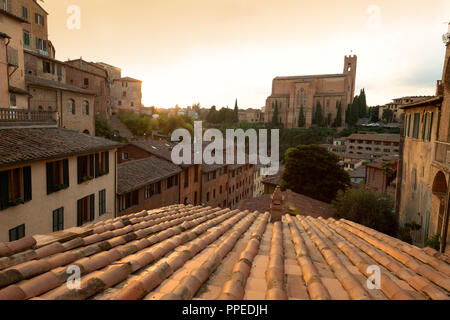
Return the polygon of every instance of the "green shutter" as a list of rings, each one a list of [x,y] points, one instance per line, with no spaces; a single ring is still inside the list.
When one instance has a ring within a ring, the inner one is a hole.
[[[31,167],[29,166],[23,168],[24,188],[24,201],[26,202],[32,200],[32,190],[31,171]]]
[[[1,171],[0,174],[0,210],[3,210],[8,208],[9,206],[8,201],[9,203],[9,171]]]
[[[63,184],[66,186],[64,187],[69,187],[70,183],[69,182],[69,172],[68,159],[64,159],[66,160],[63,160]]]
[[[77,203],[77,225],[78,227],[82,226],[83,222],[82,209],[82,200],[78,200]]]
[[[105,152],[105,169],[107,175],[109,172],[109,152],[107,152],[109,151]]]
[[[430,141],[431,141],[432,137],[432,132],[434,116],[434,112],[431,112],[430,117],[430,124],[428,130],[428,135],[427,140]]]
[[[89,161],[90,163],[89,168],[90,166],[89,171],[89,175],[90,177],[94,177],[94,155],[90,154],[92,155],[89,155]]]
[[[48,195],[54,192],[53,179],[53,163],[47,163],[46,166],[47,185],[47,195]]]
[[[95,178],[99,177],[101,175],[99,174],[100,172],[99,155],[97,152],[95,155]]]
[[[423,121],[422,128],[422,140],[424,140],[425,142],[426,134],[426,127],[428,119],[428,113],[425,113],[422,118],[422,123]]]
[[[77,164],[78,184],[81,184],[83,181],[83,175],[82,170],[83,172],[83,166],[82,157],[78,157],[77,162]]]
[[[95,218],[95,196],[94,194],[90,196],[90,221],[93,221]]]

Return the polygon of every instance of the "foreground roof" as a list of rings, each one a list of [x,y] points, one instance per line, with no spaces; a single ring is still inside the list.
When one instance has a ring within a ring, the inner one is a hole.
[[[181,168],[171,162],[155,157],[150,157],[142,159],[127,162],[118,165],[118,189],[117,193],[120,195],[139,189],[149,184],[157,182],[175,175],[181,172]]]
[[[175,205],[150,211],[146,211],[98,223],[89,228],[66,234],[54,242],[41,247],[32,236],[12,243],[0,244],[0,299],[100,299],[289,299],[449,299],[450,285],[450,258],[431,249],[421,249],[349,221],[286,215],[280,222],[269,223],[270,214],[217,208]],[[367,289],[367,278],[372,275],[369,266],[380,266],[381,276],[381,289]],[[69,265],[72,270],[78,267],[82,275],[79,289],[70,289],[67,285]]]
[[[97,152],[109,150],[116,148],[121,144],[109,140],[62,128],[24,128],[20,129],[0,129],[0,167],[9,165],[26,163],[51,159],[78,155],[93,152]]]

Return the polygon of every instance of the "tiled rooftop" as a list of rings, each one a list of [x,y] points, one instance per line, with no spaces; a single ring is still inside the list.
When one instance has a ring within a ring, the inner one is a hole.
[[[421,249],[349,221],[286,215],[281,221],[270,223],[270,214],[217,208],[176,205],[105,221],[85,230],[84,235],[40,246],[32,236],[12,243],[0,244],[0,299],[146,299],[344,299],[449,299],[450,285],[450,258],[431,249]],[[381,289],[368,290],[367,286],[368,268],[372,265],[379,265],[381,270]],[[78,266],[82,276],[80,289],[69,289],[66,283],[69,276],[67,272],[69,266]]]
[[[92,152],[96,152],[109,150],[119,147],[119,143],[97,137],[92,136],[75,131],[61,128],[31,128],[29,129],[0,129],[0,167],[5,166],[24,163],[77,155]]]
[[[148,184],[160,181],[163,179],[176,175],[182,171],[180,168],[171,162],[155,157],[151,157],[124,163],[118,165],[118,189],[117,193],[120,195],[136,190]]]

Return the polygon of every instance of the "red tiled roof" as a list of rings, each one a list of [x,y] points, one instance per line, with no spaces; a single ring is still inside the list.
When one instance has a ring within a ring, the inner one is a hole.
[[[42,246],[30,236],[13,243],[0,244],[0,299],[100,299],[322,299],[449,299],[450,285],[450,258],[431,249],[421,249],[349,221],[287,215],[279,222],[269,223],[269,213],[262,213],[217,208],[177,205],[100,222],[83,230],[85,235],[64,239]],[[80,289],[70,289],[66,284],[69,266],[78,267],[82,275]],[[380,266],[381,289],[367,289],[367,280],[372,274],[368,266]]]

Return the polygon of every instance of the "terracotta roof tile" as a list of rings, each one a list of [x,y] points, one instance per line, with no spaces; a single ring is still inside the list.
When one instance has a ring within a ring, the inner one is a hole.
[[[274,224],[269,223],[269,215],[246,211],[177,205],[113,219],[93,225],[77,238],[67,241],[61,240],[41,246],[30,239],[12,245],[13,251],[4,250],[11,244],[0,244],[0,249],[7,253],[0,260],[0,299],[217,299],[408,299],[449,299],[450,279],[447,257],[428,249],[420,249],[350,221],[287,215]],[[67,266],[79,266],[82,276],[80,289],[70,290],[65,283],[68,279]],[[376,263],[381,269],[381,289],[369,290],[366,285],[367,278],[371,276],[368,267]]]

